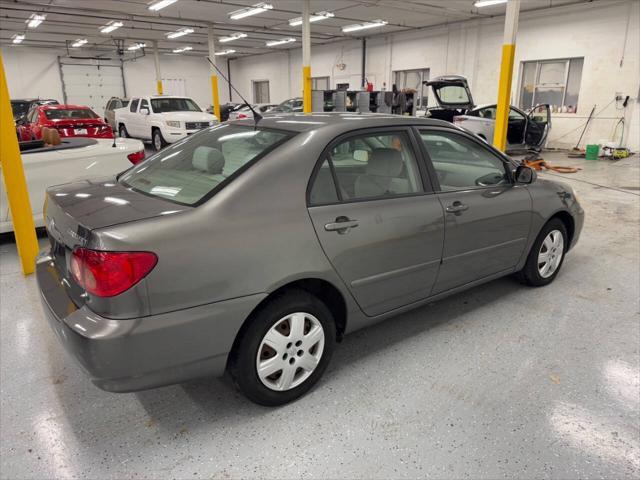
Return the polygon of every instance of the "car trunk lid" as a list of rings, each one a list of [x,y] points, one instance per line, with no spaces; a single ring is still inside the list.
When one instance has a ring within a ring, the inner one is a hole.
[[[432,80],[423,82],[423,84],[432,88],[436,100],[441,108],[450,109],[459,109],[468,110],[474,107],[472,96],[466,78],[458,75],[439,76]]]

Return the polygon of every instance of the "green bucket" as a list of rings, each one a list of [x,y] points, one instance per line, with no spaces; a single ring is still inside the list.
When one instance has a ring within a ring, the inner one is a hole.
[[[599,152],[599,145],[596,144],[586,145],[586,150],[585,159],[588,160],[598,160]]]

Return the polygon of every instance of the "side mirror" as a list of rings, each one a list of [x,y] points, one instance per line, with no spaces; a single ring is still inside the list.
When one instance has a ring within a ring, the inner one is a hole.
[[[150,113],[149,109],[147,108],[140,108],[139,113],[145,115],[149,115]]]
[[[535,180],[537,176],[535,170],[528,166],[523,165],[519,165],[515,172],[515,182],[523,184],[531,184]]]

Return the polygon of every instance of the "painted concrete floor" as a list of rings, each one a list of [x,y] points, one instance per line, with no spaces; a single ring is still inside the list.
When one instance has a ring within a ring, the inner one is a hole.
[[[276,410],[255,406],[234,391],[228,380],[205,380],[133,394],[111,394],[96,389],[61,348],[42,315],[34,278],[21,276],[13,243],[0,245],[1,355],[0,477],[5,478],[409,478],[425,477],[446,478],[636,478],[640,475],[639,282],[640,159],[636,157],[614,163],[567,159],[557,152],[544,157],[558,164],[583,166],[579,174],[562,176],[576,188],[588,216],[580,243],[568,256],[561,273],[551,287],[528,289],[507,277],[351,335],[340,345],[323,380],[307,397]]]

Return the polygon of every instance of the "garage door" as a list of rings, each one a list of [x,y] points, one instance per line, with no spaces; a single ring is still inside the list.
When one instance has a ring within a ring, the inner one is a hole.
[[[61,74],[66,103],[89,106],[99,115],[103,115],[107,101],[114,96],[121,97],[125,96],[125,92],[122,75],[121,66],[77,64],[60,63]]]

